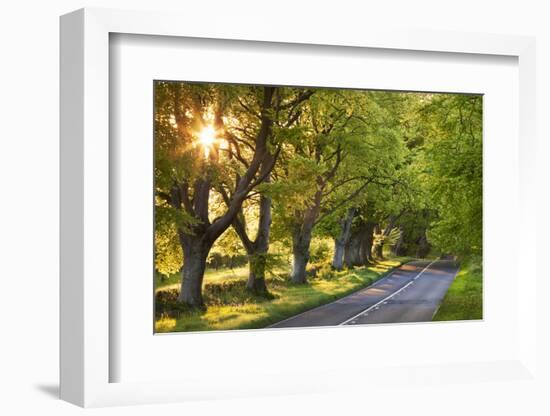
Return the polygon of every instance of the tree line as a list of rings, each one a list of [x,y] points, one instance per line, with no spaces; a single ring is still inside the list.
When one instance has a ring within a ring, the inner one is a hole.
[[[312,238],[319,236],[333,240],[332,268],[337,269],[365,265],[383,257],[383,246],[389,246],[395,255],[409,254],[424,258],[431,249],[461,255],[481,252],[482,212],[482,97],[478,95],[438,94],[288,87],[232,85],[158,81],[155,85],[155,266],[160,273],[169,274],[181,270],[181,288],[178,300],[193,307],[203,307],[202,284],[208,259],[214,245],[228,239],[227,252],[245,250],[249,271],[247,288],[258,295],[267,294],[266,272],[278,254],[269,251],[275,240],[291,251],[292,263],[289,278],[296,284],[307,284],[307,268],[310,261]]]

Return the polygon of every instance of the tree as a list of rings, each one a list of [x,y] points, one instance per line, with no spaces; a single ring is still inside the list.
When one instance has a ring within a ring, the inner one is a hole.
[[[247,200],[253,202],[257,199],[257,215],[252,215],[252,219],[256,221],[256,230],[249,230],[247,218],[242,205],[237,216],[233,220],[233,227],[240,239],[249,259],[249,277],[247,283],[247,289],[258,295],[266,295],[268,292],[265,281],[265,275],[268,264],[268,254],[272,216],[271,212],[272,200],[269,194],[269,186],[271,182],[271,174],[267,174],[257,188],[247,196]],[[274,120],[269,144],[277,149],[273,154],[269,153],[262,163],[272,168],[275,164],[282,146],[294,136],[294,125],[300,114],[302,106],[313,94],[313,90],[296,88],[279,88],[275,93]],[[248,143],[248,148],[253,149],[253,142],[246,130],[228,128],[228,136],[232,142]],[[223,182],[219,190],[229,207],[230,204],[231,187]],[[240,101],[241,105],[246,113],[245,118],[254,116],[254,109]],[[240,153],[236,153],[234,158],[247,169],[249,165]],[[239,179],[239,173],[236,174],[236,183]],[[250,237],[251,233],[256,233],[254,238]],[[236,138],[241,131],[241,139]]]
[[[374,218],[374,202],[370,200],[360,208],[352,229],[350,236],[344,247],[344,263],[349,268],[356,266],[363,266],[373,262],[372,249],[374,238],[373,234],[375,225]]]
[[[156,106],[155,129],[155,147],[157,158],[155,170],[155,182],[159,213],[165,211],[174,218],[177,224],[179,241],[183,251],[183,265],[181,289],[178,300],[193,307],[203,307],[202,283],[208,254],[214,242],[231,224],[237,215],[243,202],[251,190],[266,178],[273,166],[263,162],[272,155],[267,145],[273,124],[273,112],[275,87],[250,87],[249,92],[257,98],[259,121],[255,134],[254,147],[248,167],[241,175],[223,213],[212,220],[210,218],[210,195],[223,170],[220,161],[220,144],[215,142],[213,133],[222,136],[223,117],[229,117],[234,103],[235,88],[211,84],[194,84],[162,81],[155,83],[155,102]]]
[[[457,254],[481,254],[482,246],[482,97],[478,95],[450,95],[446,94],[433,97],[423,108],[420,121],[425,129],[425,180],[431,197],[429,201],[435,212],[425,238],[444,251]]]
[[[338,236],[334,240],[334,250],[332,263],[332,267],[336,270],[342,270],[343,266],[345,247],[348,246],[351,238],[352,224],[357,210],[354,206],[347,209],[345,217],[341,218],[339,222],[339,228]]]
[[[202,284],[209,253],[222,236],[237,248],[239,240],[249,262],[248,289],[257,294],[268,294],[264,276],[273,256],[269,249],[272,241],[286,242],[292,253],[291,279],[295,283],[305,283],[313,237],[332,238],[334,242],[332,264],[335,269],[365,265],[384,254],[383,247],[390,246],[394,254],[407,253],[425,257],[432,247],[448,252],[467,254],[481,252],[482,120],[480,96],[464,95],[405,93],[281,87],[203,84],[159,81],[155,83],[155,268],[164,275],[181,270],[182,277],[179,301],[194,307],[203,307]],[[211,265],[222,265],[222,256],[211,257]]]
[[[406,205],[410,203],[412,189],[408,173],[408,149],[403,145],[405,134],[403,123],[412,98],[407,94],[377,92],[370,95],[369,99],[376,104],[375,109],[359,117],[369,125],[367,137],[377,144],[363,161],[371,165],[371,175],[373,179],[362,192],[360,196],[353,201],[354,216],[349,233],[346,227],[351,219],[349,215],[338,220],[341,224],[335,236],[335,246],[333,264],[334,269],[340,269],[344,263],[347,267],[367,265],[373,261],[373,250],[378,257],[382,257],[382,246],[397,236],[392,218],[398,218]],[[383,221],[388,221],[388,225],[384,231],[374,235],[375,228]]]
[[[339,91],[325,90],[319,92],[309,101],[303,116],[299,120],[303,129],[302,136],[283,152],[283,168],[277,171],[284,177],[279,182],[279,193],[285,196],[279,200],[279,210],[281,222],[285,224],[292,237],[293,267],[291,278],[294,283],[306,283],[306,268],[309,261],[309,251],[314,227],[334,214],[359,197],[370,184],[386,185],[391,183],[394,157],[400,152],[391,153],[390,149],[398,149],[398,141],[392,129],[379,128],[388,114],[371,94],[358,91]]]

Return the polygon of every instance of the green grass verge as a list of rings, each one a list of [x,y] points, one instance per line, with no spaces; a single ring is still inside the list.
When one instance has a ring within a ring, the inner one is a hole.
[[[286,279],[272,277],[267,279],[268,288],[274,299],[257,298],[247,293],[244,288],[245,280],[237,280],[231,276],[225,279],[215,275],[206,278],[205,293],[206,311],[182,311],[172,316],[161,316],[156,320],[155,327],[156,332],[176,332],[262,328],[302,312],[333,301],[371,284],[392,270],[410,259],[406,258],[394,258],[376,264],[372,266],[337,272],[327,269],[317,273],[317,277],[310,277],[308,284],[294,285]],[[165,285],[160,291],[174,291],[170,285]]]
[[[217,270],[213,269],[208,269],[206,270],[204,279],[205,283],[220,283],[235,280],[245,279],[248,275],[248,265],[231,269],[227,268],[221,268]],[[155,286],[156,290],[175,289],[179,289],[181,281],[181,273],[177,272],[167,277],[164,277],[159,274],[156,275]]]
[[[483,284],[481,258],[475,257],[466,259],[462,262],[461,267],[454,281],[450,287],[439,309],[434,317],[433,321],[470,320],[475,320],[482,319],[482,290]]]

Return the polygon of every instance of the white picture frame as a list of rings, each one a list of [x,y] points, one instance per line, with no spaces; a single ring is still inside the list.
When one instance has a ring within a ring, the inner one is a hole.
[[[351,29],[328,35],[321,27],[302,32],[299,28],[288,28],[282,33],[273,25],[239,25],[241,33],[236,33],[233,26],[222,19],[209,26],[185,18],[177,14],[97,9],[83,9],[61,17],[61,309],[60,368],[61,398],[82,407],[180,401],[204,398],[331,391],[351,387],[358,380],[357,371],[347,368],[331,370],[333,382],[318,382],[318,373],[272,374],[265,380],[241,380],[225,388],[231,382],[221,374],[219,382],[212,383],[211,373],[190,381],[110,382],[109,364],[117,358],[109,348],[110,303],[109,290],[110,261],[109,256],[109,174],[112,162],[109,157],[109,37],[112,33],[270,42],[285,44],[328,45],[339,47],[371,48],[463,54],[503,55],[517,58],[519,70],[519,186],[520,206],[518,254],[520,262],[525,259],[522,279],[525,283],[517,292],[518,352],[506,360],[463,363],[444,362],[435,367],[420,364],[414,370],[414,377],[429,381],[442,371],[467,381],[480,381],[471,375],[481,372],[518,380],[533,376],[536,370],[536,306],[535,300],[537,274],[528,243],[535,240],[534,190],[532,180],[535,167],[535,40],[529,37],[462,33],[402,32],[390,30]],[[383,379],[388,371],[403,377],[399,369],[370,369],[369,378]]]

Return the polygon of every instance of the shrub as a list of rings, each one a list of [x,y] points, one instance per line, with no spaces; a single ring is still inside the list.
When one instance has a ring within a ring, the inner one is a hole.
[[[321,262],[328,258],[330,258],[332,249],[329,242],[325,239],[319,239],[315,238],[311,241],[310,252],[310,262],[313,263]]]
[[[179,294],[179,289],[170,289],[166,290],[158,291],[155,296],[155,313],[156,319],[162,318],[173,317],[178,317],[185,313],[193,312],[193,309],[186,305],[177,301]]]
[[[220,283],[205,284],[203,292],[203,296],[205,307],[222,306],[242,306],[246,304],[252,304],[264,302],[275,298],[275,296],[269,293],[261,295],[254,294],[247,290],[245,281],[227,281]],[[155,300],[155,314],[157,318],[165,317],[175,318],[187,313],[195,313],[198,311],[177,301],[180,289],[158,290]]]

